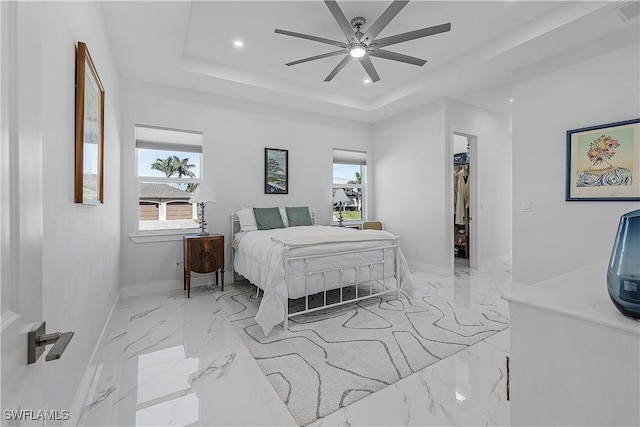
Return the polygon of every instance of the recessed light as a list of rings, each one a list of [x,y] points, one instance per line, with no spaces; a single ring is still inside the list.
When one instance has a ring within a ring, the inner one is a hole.
[[[235,40],[233,43],[235,47],[243,47],[244,45],[243,41],[239,40]]]
[[[371,80],[367,78],[363,80],[363,84],[370,84],[371,82]]]
[[[511,103],[515,102],[514,101],[514,98],[510,98],[509,101]]]

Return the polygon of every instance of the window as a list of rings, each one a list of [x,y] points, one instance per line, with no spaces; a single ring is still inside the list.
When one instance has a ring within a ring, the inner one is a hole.
[[[366,175],[366,152],[352,151],[347,150],[333,149],[333,195],[340,188],[344,189],[347,196],[348,200],[342,207],[342,217],[345,222],[360,222],[365,219]],[[334,203],[333,212],[333,222],[339,222],[340,206]]]
[[[188,203],[190,198],[202,179],[202,146],[203,136],[201,132],[179,130],[137,125],[135,126],[138,188],[138,231],[179,230],[193,229],[199,227],[197,220],[197,204]]]

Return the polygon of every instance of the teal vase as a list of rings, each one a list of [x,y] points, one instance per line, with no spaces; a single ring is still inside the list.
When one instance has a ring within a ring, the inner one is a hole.
[[[607,274],[608,292],[616,308],[626,316],[640,319],[640,209],[622,215],[613,248]]]

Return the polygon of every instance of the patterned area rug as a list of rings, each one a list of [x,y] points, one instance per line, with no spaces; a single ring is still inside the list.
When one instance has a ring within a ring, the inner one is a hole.
[[[465,348],[506,328],[507,323],[491,320],[481,313],[457,308],[447,302],[428,295],[415,295],[410,299],[403,293],[398,301],[394,294],[291,318],[287,332],[278,324],[266,338],[254,319],[260,300],[256,298],[256,288],[247,282],[236,282],[221,293],[214,293],[231,323],[299,425],[306,425]],[[345,290],[344,298],[349,298]]]

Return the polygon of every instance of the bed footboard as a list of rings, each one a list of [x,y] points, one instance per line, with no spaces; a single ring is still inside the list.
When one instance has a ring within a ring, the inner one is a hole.
[[[304,261],[304,308],[290,313],[288,298],[284,301],[285,315],[283,322],[283,327],[288,330],[288,321],[291,317],[310,313],[328,308],[357,302],[395,292],[399,300],[401,280],[400,255],[397,236],[394,241],[384,246],[354,250],[304,256],[290,256],[289,249],[285,248],[283,259],[285,275],[285,280],[288,284],[290,278],[291,262]],[[334,268],[322,269],[314,269],[311,265],[312,259],[358,254],[373,253],[380,252],[380,260],[358,262]],[[322,290],[318,293],[310,291],[309,281],[315,276],[321,277],[322,283]],[[390,250],[393,254],[393,276],[387,277],[389,261],[385,261]],[[320,304],[310,308],[309,300],[311,295],[321,295]],[[326,282],[329,273],[338,274],[338,284]],[[327,293],[335,290],[340,294],[337,299],[332,301],[328,300]],[[349,270],[353,270],[353,281],[344,282],[343,277]],[[382,270],[381,277],[374,279],[373,271],[376,266],[381,266]],[[344,289],[354,289],[354,296],[344,299]],[[359,271],[360,277],[364,276],[363,280],[359,280]]]

